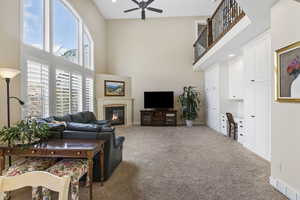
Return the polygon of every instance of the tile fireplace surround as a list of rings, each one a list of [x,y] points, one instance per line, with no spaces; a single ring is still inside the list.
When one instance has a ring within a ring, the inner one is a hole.
[[[124,106],[125,108],[125,125],[123,126],[129,127],[127,126],[132,126],[133,122],[133,98],[121,97],[105,97],[103,98],[98,98],[97,102],[98,106],[98,119],[103,120],[104,120],[106,115],[105,110],[106,107],[117,107]]]

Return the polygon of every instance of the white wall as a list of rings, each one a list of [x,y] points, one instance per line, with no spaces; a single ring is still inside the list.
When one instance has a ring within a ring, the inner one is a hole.
[[[20,30],[19,21],[20,15],[19,13],[20,9],[20,5],[19,0],[1,0],[0,7],[0,67],[10,67],[20,69],[20,36],[19,34]],[[6,85],[4,80],[0,78],[0,95],[1,93],[0,102],[0,128],[6,123],[6,118],[7,114],[6,109]],[[11,117],[12,123],[20,119],[20,108],[17,103],[13,102],[11,106]],[[12,87],[11,91],[13,96],[20,96],[20,75],[11,82]]]
[[[284,181],[299,192],[300,190],[300,133],[298,125],[299,124],[300,106],[298,103],[280,103],[276,102],[272,99],[272,124],[271,131],[272,129],[271,169],[272,177]],[[271,15],[271,23],[272,45],[273,52],[277,49],[284,47],[295,42],[300,41],[300,29],[299,25],[300,13],[300,4],[292,0],[281,0],[272,8]],[[273,84],[273,92],[275,89],[275,84]],[[274,98],[274,91],[273,96]]]
[[[20,19],[20,4],[21,0],[1,0],[0,7],[0,56],[0,67],[10,67],[20,69],[20,54],[21,50],[20,31],[21,24]],[[106,22],[94,4],[92,0],[68,0],[70,3],[82,18],[90,31],[95,43],[95,65],[97,73],[106,72]],[[4,93],[5,93],[5,84],[4,80],[0,79],[0,93],[3,94],[0,99],[0,127],[6,124],[6,101]],[[19,105],[13,103],[11,107],[11,115],[12,122],[16,122],[21,117]],[[20,76],[11,82],[12,86],[11,91],[13,96],[21,96],[20,91]]]
[[[122,75],[132,77],[132,94],[135,99],[134,108],[134,119],[135,123],[139,123],[140,119],[140,110],[144,108],[143,97],[144,91],[151,91],[160,90],[174,91],[176,96],[180,94],[184,86],[192,85],[199,87],[202,92],[203,86],[203,80],[201,72],[196,73],[192,71],[193,55],[193,50],[192,45],[195,40],[195,21],[203,18],[189,17],[184,17],[180,18],[170,18],[148,19],[145,21],[139,20],[109,20],[107,25],[108,31],[108,73]],[[203,122],[203,111],[200,116],[200,122]],[[178,105],[175,106],[178,110]]]

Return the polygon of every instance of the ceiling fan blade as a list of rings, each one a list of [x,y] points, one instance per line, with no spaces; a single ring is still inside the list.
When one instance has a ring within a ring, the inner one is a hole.
[[[141,8],[132,8],[134,9],[129,9],[124,11],[124,13],[126,13],[134,11],[139,9]]]
[[[154,0],[148,0],[146,4],[147,6],[154,2]]]
[[[139,2],[136,0],[131,0],[138,5],[139,5]]]
[[[163,13],[163,10],[155,8],[149,7],[147,7],[148,10],[159,13]]]
[[[145,20],[146,19],[146,15],[145,10],[142,10],[142,20]]]

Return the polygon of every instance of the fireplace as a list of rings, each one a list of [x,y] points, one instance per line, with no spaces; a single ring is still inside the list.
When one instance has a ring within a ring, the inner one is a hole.
[[[112,125],[125,125],[125,106],[106,106],[105,109],[105,119],[110,121]]]

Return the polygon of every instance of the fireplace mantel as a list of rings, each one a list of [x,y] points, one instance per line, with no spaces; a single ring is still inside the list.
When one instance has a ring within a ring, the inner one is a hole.
[[[124,106],[125,108],[125,126],[131,126],[133,123],[133,98],[125,97],[105,97],[101,98],[98,98],[97,102],[98,106],[98,119],[103,120],[105,119],[105,107],[112,106]]]

